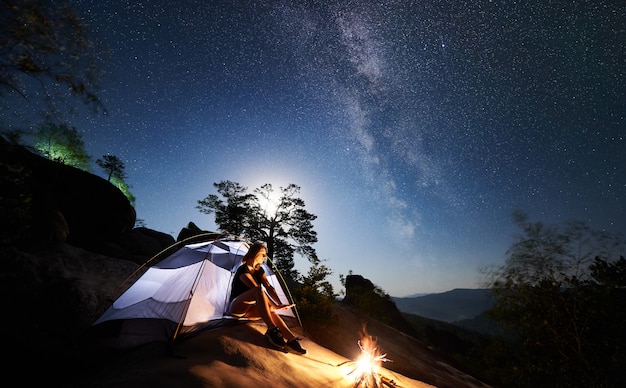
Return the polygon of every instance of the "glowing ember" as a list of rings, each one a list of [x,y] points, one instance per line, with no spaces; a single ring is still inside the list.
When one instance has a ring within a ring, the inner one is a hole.
[[[364,324],[361,338],[358,342],[361,352],[359,358],[353,362],[355,368],[347,374],[352,376],[355,383],[354,388],[381,388],[383,383],[393,387],[393,382],[384,381],[378,371],[382,362],[391,361],[386,358],[386,354],[381,354],[377,346],[377,340],[368,335]]]

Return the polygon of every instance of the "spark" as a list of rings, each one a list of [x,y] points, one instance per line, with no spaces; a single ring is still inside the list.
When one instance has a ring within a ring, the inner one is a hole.
[[[382,362],[392,361],[387,359],[385,353],[381,353],[377,345],[377,340],[367,334],[364,325],[362,337],[358,342],[361,353],[359,357],[356,361],[352,362],[355,367],[347,375],[352,377],[355,383],[354,388],[381,388],[384,384],[391,387],[395,386],[395,382],[384,379],[379,372],[379,368]]]

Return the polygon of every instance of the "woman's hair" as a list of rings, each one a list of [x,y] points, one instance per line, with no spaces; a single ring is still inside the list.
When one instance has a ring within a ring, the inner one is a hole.
[[[256,256],[256,254],[263,248],[267,249],[266,248],[266,244],[262,241],[255,241],[250,247],[247,253],[243,256],[242,261],[242,262],[246,262],[247,260],[251,259]]]

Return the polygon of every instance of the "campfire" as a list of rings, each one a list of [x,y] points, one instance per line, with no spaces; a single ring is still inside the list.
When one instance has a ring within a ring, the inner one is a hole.
[[[377,340],[367,333],[365,325],[363,327],[360,340],[357,342],[361,352],[357,360],[348,362],[353,368],[346,374],[352,378],[355,383],[354,388],[371,388],[396,387],[395,382],[386,378],[379,373],[379,369],[382,362],[392,361],[386,358],[386,354],[380,352],[377,344]]]

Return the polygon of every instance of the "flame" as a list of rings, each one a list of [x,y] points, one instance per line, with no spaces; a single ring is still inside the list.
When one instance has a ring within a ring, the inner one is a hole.
[[[361,338],[358,342],[361,353],[357,360],[353,362],[355,368],[347,374],[352,376],[355,383],[354,388],[375,388],[382,387],[381,380],[381,376],[378,372],[380,366],[382,362],[391,361],[386,358],[386,354],[381,354],[377,346],[377,340],[368,334],[364,324],[363,326]]]

